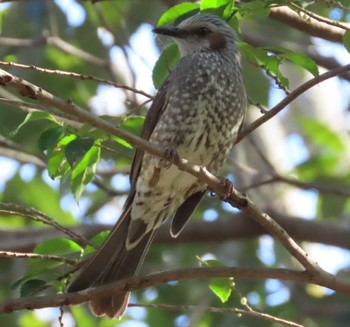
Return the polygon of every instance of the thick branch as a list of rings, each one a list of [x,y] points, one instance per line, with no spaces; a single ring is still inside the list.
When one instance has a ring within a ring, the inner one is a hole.
[[[284,7],[279,7],[271,8],[270,11],[269,17],[282,22],[312,36],[318,37],[324,39],[331,41],[336,42],[342,43],[342,38],[346,30],[342,28],[334,26],[328,23],[318,20],[313,17],[307,16],[307,19],[305,19],[300,15],[285,5]],[[350,27],[350,24],[346,23],[341,23],[348,28]]]
[[[51,307],[61,307],[65,305],[76,305],[84,303],[102,295],[107,296],[114,294],[119,290],[129,290],[131,291],[173,281],[218,278],[228,278],[232,277],[243,280],[259,280],[274,279],[304,283],[310,283],[328,287],[329,285],[320,280],[315,281],[316,277],[311,275],[306,271],[301,271],[286,269],[258,269],[227,267],[204,267],[200,268],[185,269],[161,272],[141,277],[136,276],[115,282],[104,286],[93,288],[78,292],[49,296],[32,297],[9,300],[0,304],[0,313],[9,313],[20,310],[26,309],[30,310]],[[350,290],[345,288],[337,289],[340,293],[350,294]]]
[[[169,233],[169,227],[166,223],[160,227],[154,241],[155,244],[178,244],[199,243],[208,244],[245,239],[260,236],[268,233],[261,226],[252,220],[245,214],[241,212],[231,217],[221,217],[214,222],[198,221],[191,220],[181,234],[176,238],[172,238]],[[316,220],[309,220],[298,217],[287,216],[277,212],[270,213],[278,223],[296,240],[311,242],[335,246],[350,250],[350,228],[318,219]],[[38,244],[46,240],[66,235],[54,229],[41,229],[35,228],[31,229],[11,231],[12,230],[0,231],[0,249],[11,251],[20,251],[30,252]],[[111,229],[112,225],[96,224],[92,225],[82,225],[70,228],[74,232],[82,235],[89,239],[93,236],[102,231]]]
[[[35,309],[51,307],[60,307],[64,305],[75,305],[84,303],[101,295],[106,296],[114,294],[119,290],[136,290],[172,281],[218,278],[226,278],[233,277],[239,279],[254,280],[277,279],[287,281],[292,281],[305,283],[306,281],[312,283],[310,276],[306,271],[302,271],[283,269],[261,269],[214,267],[202,267],[204,268],[181,269],[182,270],[167,271],[139,277],[133,277],[99,287],[86,290],[74,293],[70,293],[50,296],[30,297],[10,300],[0,303],[0,313],[9,313],[20,310],[26,309],[30,310]]]

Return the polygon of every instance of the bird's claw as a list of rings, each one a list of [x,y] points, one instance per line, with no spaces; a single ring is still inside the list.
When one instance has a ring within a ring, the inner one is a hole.
[[[176,149],[174,148],[166,148],[165,151],[166,160],[162,158],[160,161],[162,167],[166,169],[169,169],[173,163],[176,165],[179,163],[180,159],[179,155]]]
[[[221,200],[225,201],[233,194],[235,190],[233,184],[228,178],[222,177],[220,179],[221,188],[222,187],[224,191],[222,195],[220,197]]]

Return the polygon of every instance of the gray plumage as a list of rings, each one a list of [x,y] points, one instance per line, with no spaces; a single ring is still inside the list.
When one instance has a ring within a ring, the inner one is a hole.
[[[178,27],[156,28],[155,33],[172,36],[178,45],[182,57],[159,91],[147,115],[142,133],[142,137],[165,149],[176,150],[179,156],[188,160],[193,164],[204,166],[211,172],[216,174],[226,158],[234,142],[245,115],[246,107],[246,94],[241,75],[239,52],[234,43],[236,38],[235,33],[223,20],[216,16],[208,14],[199,14],[182,21]],[[168,166],[165,161],[137,149],[131,171],[131,190],[122,215],[105,242],[92,258],[86,263],[69,286],[68,291],[76,291],[108,283],[137,274],[157,229],[166,219],[172,218],[171,235],[175,238],[181,231],[204,194],[206,190],[206,185],[187,173],[181,171],[174,165]],[[122,290],[110,297],[104,297],[90,301],[90,306],[94,314],[120,318],[124,312],[128,302],[129,293]]]

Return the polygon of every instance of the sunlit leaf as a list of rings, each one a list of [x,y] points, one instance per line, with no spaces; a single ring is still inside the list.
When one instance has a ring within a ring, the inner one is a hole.
[[[200,10],[204,12],[209,12],[220,16],[224,18],[228,18],[231,14],[233,4],[233,0],[202,0],[200,6]]]
[[[308,56],[303,53],[299,52],[292,51],[283,47],[277,46],[267,46],[269,47],[264,47],[266,50],[275,52],[277,56],[278,56],[283,59],[287,59],[291,61],[297,65],[304,68],[305,69],[315,76],[318,76],[319,74],[318,66],[314,60],[313,60]]]
[[[110,233],[110,231],[103,231],[97,234],[92,238],[91,237],[91,242],[97,246],[101,246],[104,241],[106,238]],[[95,251],[96,249],[90,245],[87,245],[84,251],[84,255],[90,254],[91,253]]]
[[[212,291],[221,301],[223,303],[227,302],[232,292],[231,284],[229,279],[221,278],[214,278],[209,287]]]
[[[200,5],[195,3],[189,2],[186,2],[179,4],[172,7],[165,12],[160,18],[157,25],[159,27],[165,26],[170,24],[174,22],[181,16],[185,14],[191,13],[191,14],[195,12],[195,11],[199,11]]]
[[[146,119],[142,116],[129,116],[117,127],[119,127],[139,136],[141,133],[142,128],[144,123],[144,119]],[[125,140],[121,138],[113,136],[114,141],[115,140],[120,144],[127,148],[132,149],[134,146]]]
[[[61,255],[79,251],[81,250],[81,247],[75,242],[66,238],[56,238],[54,239],[50,239],[43,242],[42,242],[35,247],[34,252],[34,253],[41,254],[50,254]]]
[[[71,177],[71,188],[76,200],[80,197],[86,186],[88,184],[93,180],[96,174],[97,164],[100,158],[101,149],[99,145],[99,141],[95,141],[95,144],[88,150],[80,161],[76,164],[72,170]]]
[[[49,152],[48,159],[48,169],[49,175],[52,179],[57,178],[59,178],[65,175],[65,174],[70,168],[65,156],[65,149],[66,145],[73,141],[77,136],[73,134],[71,134],[62,138],[50,153]]]
[[[75,139],[66,145],[65,150],[65,155],[70,165],[73,167],[80,161],[91,148],[94,144],[95,139],[88,137],[84,137],[86,138],[79,138]]]

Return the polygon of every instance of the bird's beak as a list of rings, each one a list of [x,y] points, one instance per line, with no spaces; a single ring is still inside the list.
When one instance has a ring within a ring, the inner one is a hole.
[[[160,27],[158,28],[154,28],[153,31],[154,33],[163,35],[170,36],[176,38],[181,38],[185,37],[185,31],[176,27]]]

